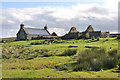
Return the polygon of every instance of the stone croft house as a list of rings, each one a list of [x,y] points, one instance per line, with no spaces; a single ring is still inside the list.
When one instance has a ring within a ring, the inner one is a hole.
[[[73,27],[72,27],[68,33],[69,34],[66,34],[60,38],[65,39],[72,39],[79,38],[80,34],[80,32],[75,29],[77,28]]]
[[[95,32],[93,28],[90,24],[84,33],[83,31],[82,34],[82,38],[92,38],[93,37],[98,38],[96,37],[102,38],[106,38],[110,36],[109,32],[96,31]]]
[[[47,29],[47,25],[43,28],[45,29],[33,28],[25,28],[23,23],[22,25],[21,23],[20,28],[17,34],[17,40],[28,40],[42,38],[52,38],[51,35]]]
[[[96,37],[102,38],[106,38],[110,36],[109,32],[95,31],[94,30],[92,26],[90,24],[84,32],[81,32],[77,31],[75,27],[72,27],[68,33],[69,34],[66,34],[60,38],[65,39],[71,39],[80,38],[78,39],[83,38],[84,38],[88,39],[93,37],[98,38]]]

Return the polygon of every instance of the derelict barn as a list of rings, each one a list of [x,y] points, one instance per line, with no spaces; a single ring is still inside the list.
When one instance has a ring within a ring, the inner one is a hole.
[[[25,28],[23,23],[22,25],[21,23],[20,28],[17,34],[17,40],[27,40],[36,39],[40,38],[38,39],[43,38],[51,38],[51,35],[47,29],[47,26],[44,27],[44,29],[34,28]]]
[[[81,32],[77,31],[75,27],[72,27],[68,33],[69,34],[66,34],[60,38],[65,39],[70,39],[83,38],[88,38],[88,39],[93,37],[98,38],[96,37],[102,38],[106,38],[110,36],[109,32],[95,31],[94,30],[92,26],[90,24],[84,32]]]

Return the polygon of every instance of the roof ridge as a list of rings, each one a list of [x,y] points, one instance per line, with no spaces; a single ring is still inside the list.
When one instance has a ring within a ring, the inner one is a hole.
[[[31,28],[29,27],[24,29],[35,29],[42,30],[46,30],[43,28]]]

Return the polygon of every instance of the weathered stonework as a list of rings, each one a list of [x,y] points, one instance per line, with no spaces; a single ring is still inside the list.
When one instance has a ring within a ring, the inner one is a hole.
[[[69,34],[66,34],[60,38],[64,39],[72,39],[79,38],[80,34],[81,33],[77,31],[75,27],[72,27],[68,33]]]
[[[31,39],[39,38],[39,37],[42,38],[43,37],[43,38],[50,38],[51,36],[48,30],[47,30],[47,26],[44,27],[44,29],[29,28],[29,31],[27,32],[27,30],[26,30],[27,28],[24,28],[24,24],[22,24],[20,25],[20,30],[18,31],[18,33],[17,33],[17,40],[31,40]],[[38,34],[34,34],[35,31],[38,32]],[[42,30],[41,34],[42,33],[42,35],[40,34],[40,30]],[[30,32],[33,33],[33,34],[30,34]],[[34,29],[34,30],[31,30]],[[34,32],[31,32],[34,31]],[[29,33],[28,32],[29,32]],[[42,33],[43,32],[43,33]],[[47,35],[46,35],[47,34]]]
[[[27,38],[27,33],[25,32],[24,25],[22,23],[20,26],[20,29],[17,34],[17,40],[26,40]]]
[[[77,31],[75,27],[72,27],[68,33],[69,34],[65,34],[63,37],[62,35],[62,39],[71,39],[80,38],[78,39],[83,38],[89,38],[87,39],[94,37],[95,38],[99,37],[100,38],[105,38],[110,36],[109,33],[109,32],[93,31],[95,30],[93,28],[90,24],[87,29],[83,32],[81,33]]]

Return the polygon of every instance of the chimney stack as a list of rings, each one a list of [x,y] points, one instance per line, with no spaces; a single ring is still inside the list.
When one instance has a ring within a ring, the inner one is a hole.
[[[21,24],[20,27],[23,28],[24,26],[24,24]]]
[[[47,25],[43,28],[46,30],[48,29]]]

